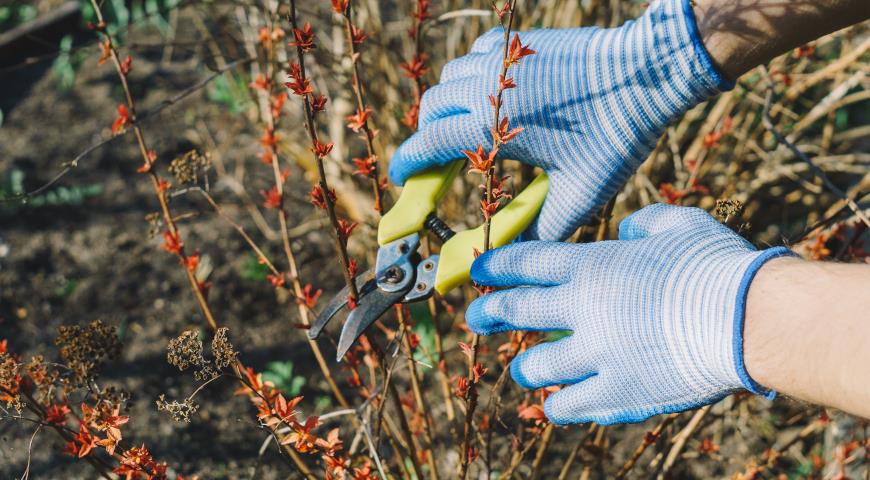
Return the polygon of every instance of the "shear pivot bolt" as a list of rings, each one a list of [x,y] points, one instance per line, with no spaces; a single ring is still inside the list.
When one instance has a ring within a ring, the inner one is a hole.
[[[401,281],[404,277],[404,272],[398,267],[393,267],[389,268],[385,274],[385,280],[390,283],[397,283]]]

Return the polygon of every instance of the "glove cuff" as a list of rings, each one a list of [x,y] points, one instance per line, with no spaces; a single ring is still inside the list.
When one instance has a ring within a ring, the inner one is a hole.
[[[673,100],[675,108],[673,116],[680,116],[687,110],[721,92],[732,89],[736,83],[729,80],[717,69],[704,45],[690,0],[656,0],[649,7],[646,13],[637,20],[639,33],[633,41],[639,42],[637,46],[651,64],[654,80],[660,82],[660,94]]]
[[[733,344],[734,366],[737,374],[744,388],[755,394],[761,395],[768,399],[775,398],[776,392],[762,386],[750,377],[744,362],[743,347],[743,336],[747,301],[750,285],[758,272],[764,264],[775,258],[797,255],[786,247],[775,247],[763,251],[753,260],[743,275],[738,288],[736,305],[734,313],[733,336]]]

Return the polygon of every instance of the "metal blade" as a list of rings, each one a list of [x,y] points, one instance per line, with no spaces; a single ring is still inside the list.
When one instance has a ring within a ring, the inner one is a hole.
[[[310,327],[308,331],[308,337],[311,339],[316,339],[327,324],[342,308],[346,306],[350,288],[346,286],[334,296],[323,310],[318,315],[314,322]],[[369,270],[357,276],[354,281],[361,297],[378,288],[374,279],[374,270]]]
[[[408,289],[392,292],[388,292],[378,289],[361,299],[356,308],[351,311],[343,327],[337,349],[337,362],[341,360],[356,340],[370,325],[393,305],[401,301]]]

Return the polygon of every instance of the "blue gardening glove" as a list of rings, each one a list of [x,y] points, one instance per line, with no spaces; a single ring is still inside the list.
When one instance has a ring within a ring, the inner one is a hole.
[[[732,85],[717,72],[700,40],[689,0],[660,0],[653,3],[642,17],[617,28],[546,29],[520,33],[522,43],[537,51],[509,70],[518,87],[505,92],[502,113],[510,119],[510,127],[524,127],[524,131],[502,148],[500,156],[544,168],[550,175],[550,192],[536,223],[531,226],[525,238],[555,240],[565,239],[614,195],[651,151],[668,124],[699,103]],[[503,30],[495,29],[478,38],[468,55],[447,63],[441,74],[440,84],[426,91],[422,99],[418,131],[397,149],[388,171],[394,183],[403,184],[410,176],[425,169],[465,157],[462,150],[474,150],[480,144],[491,147],[492,108],[487,97],[496,92],[503,48]]]
[[[544,406],[546,415],[556,424],[591,422],[609,424],[641,421],[653,415],[680,411],[711,403],[740,388],[771,397],[775,395],[751,380],[743,364],[742,337],[745,303],[750,283],[762,264],[775,257],[792,254],[783,246],[760,251],[700,209],[657,204],[638,211],[619,225],[619,240],[584,244],[533,242],[517,243],[484,253],[474,262],[470,276],[480,284],[499,287],[527,287],[493,292],[474,301],[465,313],[469,329],[484,335],[511,330],[572,330],[571,336],[534,347],[513,359],[510,372],[518,384],[530,389],[563,384],[569,385],[548,398]]]

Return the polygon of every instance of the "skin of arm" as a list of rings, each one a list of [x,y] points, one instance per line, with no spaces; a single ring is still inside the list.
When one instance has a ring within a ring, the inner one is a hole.
[[[792,49],[825,35],[870,18],[870,1],[866,0],[694,0],[694,12],[704,44],[717,67],[730,79],[734,80],[756,66]]]
[[[744,330],[744,361],[750,376],[762,385],[788,396],[870,418],[870,305],[870,266],[814,262],[786,258],[771,261],[760,270],[749,289]],[[870,0],[695,0],[694,12],[704,44],[717,67],[733,81],[751,69],[789,50],[822,36],[870,18]]]
[[[749,288],[744,329],[744,360],[749,375],[759,383],[782,394],[813,403],[834,407],[870,419],[870,306],[870,265],[806,261],[792,258],[783,258],[770,261],[760,269]]]

